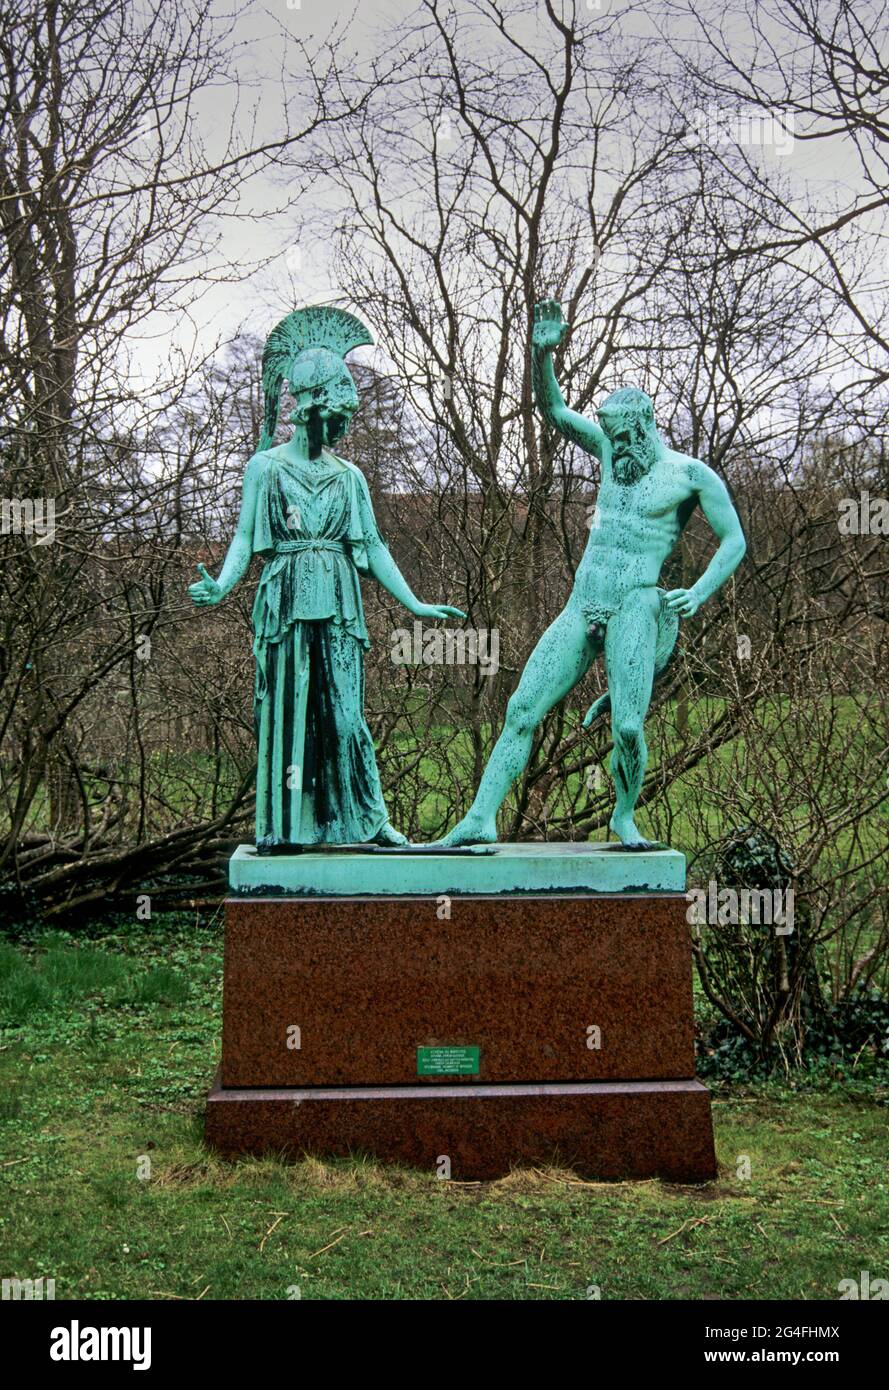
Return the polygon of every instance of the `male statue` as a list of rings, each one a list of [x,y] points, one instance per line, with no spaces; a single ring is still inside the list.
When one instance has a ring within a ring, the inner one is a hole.
[[[536,644],[508,706],[506,723],[489,760],[471,809],[441,842],[447,846],[496,841],[496,815],[511,785],[527,765],[535,729],[549,711],[573,689],[604,649],[609,692],[587,712],[585,726],[611,706],[614,749],[610,765],[617,797],[609,827],[628,848],[650,847],[635,825],[634,814],[648,759],[643,727],[655,676],[666,664],[676,640],[679,617],[690,617],[730,578],[746,552],[746,541],[726,485],[705,463],[669,449],[656,431],[652,401],[641,389],[623,388],[609,395],[597,412],[598,423],[567,408],[556,380],[551,356],[568,329],[558,302],[548,300],[535,305],[532,338],[532,376],[535,401],[547,424],[601,462],[601,480],[589,537],[567,605]],[[661,569],[696,505],[700,506],[720,543],[705,571],[691,588],[663,591],[657,587]]]

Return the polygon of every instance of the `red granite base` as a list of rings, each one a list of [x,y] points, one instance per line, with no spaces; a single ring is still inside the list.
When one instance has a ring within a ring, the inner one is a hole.
[[[543,1163],[563,1166],[588,1179],[661,1179],[699,1184],[717,1176],[708,1091],[696,1080],[526,1085],[423,1085],[356,1088],[229,1089],[215,1085],[208,1098],[206,1141],[222,1154],[266,1154],[340,1156],[363,1154],[464,1181],[496,1179],[516,1167]]]
[[[528,1163],[556,1163],[593,1179],[660,1177],[683,1182],[708,1181],[716,1171],[708,1091],[694,1079],[690,935],[685,897],[677,892],[636,894],[459,896],[442,903],[436,898],[238,898],[226,902],[222,1061],[219,1079],[208,1100],[207,1143],[226,1154],[275,1152],[343,1156],[356,1152],[438,1173],[444,1167],[458,1180],[492,1179]],[[467,1075],[445,1075],[459,1057]]]
[[[222,1074],[225,1087],[416,1085],[418,1047],[479,1047],[478,1075],[459,1078],[458,1084],[692,1079],[694,1075],[691,942],[684,894],[653,893],[614,895],[458,897],[449,900],[446,917],[437,898],[293,899],[230,899],[226,902]]]

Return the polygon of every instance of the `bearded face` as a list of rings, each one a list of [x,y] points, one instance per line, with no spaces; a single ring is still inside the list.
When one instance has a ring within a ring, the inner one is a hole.
[[[653,428],[642,413],[635,411],[619,411],[603,408],[599,413],[600,425],[612,445],[612,467],[616,481],[623,485],[631,485],[637,482],[649,472],[657,457],[656,436]]]

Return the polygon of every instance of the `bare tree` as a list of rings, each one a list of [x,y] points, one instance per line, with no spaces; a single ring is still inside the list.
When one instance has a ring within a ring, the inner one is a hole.
[[[2,10],[0,56],[4,76],[0,126],[0,383],[6,407],[0,442],[5,503],[2,533],[3,659],[0,668],[0,728],[5,756],[0,794],[6,811],[0,866],[59,906],[101,899],[108,881],[121,885],[157,862],[180,863],[189,846],[208,844],[228,830],[241,802],[236,798],[208,823],[182,825],[155,836],[145,808],[146,770],[140,737],[138,673],[169,597],[167,587],[182,540],[184,487],[206,444],[207,429],[171,437],[170,423],[201,363],[173,350],[163,376],[140,391],[126,351],[133,335],[159,313],[185,315],[209,283],[243,278],[252,267],[227,265],[217,246],[221,219],[250,218],[249,205],[238,205],[249,179],[363,96],[358,82],[346,99],[334,40],[293,54],[273,141],[256,139],[238,96],[237,56],[228,23],[215,18],[209,0],[185,8],[111,0],[35,2]],[[86,714],[92,697],[105,702],[115,682],[129,690],[142,804],[133,824],[118,782],[96,773],[95,726]],[[223,92],[228,119],[207,118]]]
[[[885,654],[886,564],[879,536],[851,544],[838,532],[839,501],[858,483],[885,486],[885,403],[876,392],[878,319],[861,320],[875,205],[866,199],[836,228],[823,196],[743,146],[688,138],[692,114],[707,92],[693,87],[685,50],[671,67],[661,39],[640,42],[614,9],[604,18],[567,5],[500,7],[478,0],[454,8],[426,0],[407,23],[399,84],[315,143],[343,199],[337,272],[348,298],[366,308],[393,360],[393,375],[426,435],[402,469],[399,489],[428,511],[427,548],[418,557],[413,527],[403,565],[447,566],[443,592],[460,583],[474,626],[502,631],[499,675],[459,683],[456,719],[452,671],[422,667],[407,674],[397,719],[385,653],[397,615],[381,614],[384,654],[376,669],[377,727],[401,727],[383,762],[397,807],[437,832],[465,807],[502,719],[506,700],[533,641],[562,604],[582,549],[598,476],[592,459],[565,450],[543,432],[531,406],[527,349],[532,303],[543,296],[561,298],[574,328],[558,370],[572,407],[585,411],[611,387],[632,382],[650,390],[670,443],[718,467],[733,487],[751,539],[748,562],[732,584],[686,632],[651,719],[652,762],[642,795],[656,835],[680,834],[691,847],[694,873],[710,874],[720,841],[738,822],[764,824],[796,854],[813,927],[788,982],[750,1024],[771,1042],[797,1013],[813,955],[845,917],[844,877],[862,873],[854,912],[883,946],[871,960],[885,963],[885,928],[876,912],[886,848],[870,837],[885,804],[885,706],[878,673]],[[547,720],[501,825],[506,836],[587,836],[607,823],[609,729],[579,730],[585,691]],[[707,563],[707,530],[692,522],[665,582],[685,583]],[[870,752],[836,777],[825,771],[840,754],[843,728]],[[429,728],[454,723],[457,740],[430,750]],[[862,972],[852,964],[833,984],[839,994]],[[730,999],[711,962],[714,1001]],[[417,717],[420,690],[429,712]]]
[[[218,216],[255,166],[271,160],[306,257],[329,255],[344,298],[373,323],[379,356],[356,367],[363,401],[347,446],[369,480],[382,529],[415,588],[463,597],[473,632],[499,638],[496,661],[466,660],[466,642],[442,649],[376,592],[369,593],[368,707],[394,822],[421,839],[449,826],[471,798],[527,652],[563,603],[585,544],[598,481],[595,461],[550,437],[532,409],[527,343],[535,299],[561,298],[573,329],[556,367],[572,407],[588,412],[609,389],[632,382],[648,389],[671,445],[711,462],[732,486],[749,537],[748,559],[731,585],[686,628],[650,715],[651,763],[640,800],[654,835],[687,847],[693,881],[717,874],[726,834],[756,824],[789,849],[799,896],[799,933],[791,947],[750,927],[696,940],[701,978],[714,1005],[759,1047],[798,1050],[805,999],[841,996],[886,976],[885,833],[887,565],[882,531],[838,525],[844,507],[888,492],[880,261],[881,115],[853,120],[878,35],[869,19],[863,47],[824,33],[816,2],[750,10],[746,55],[673,9],[641,36],[631,8],[422,0],[381,42],[388,63],[342,72],[334,51],[319,57],[294,107],[302,123],[270,145],[211,157],[189,142],[186,95],[228,51],[165,11],[137,22],[126,9],[56,10],[52,43],[37,9],[7,64],[19,73],[6,119],[2,361],[12,413],[1,451],[9,497],[58,499],[57,544],[14,532],[4,537],[3,715],[4,871],[57,913],[121,898],[148,883],[160,897],[220,884],[221,853],[250,823],[252,739],[249,584],[210,624],[198,627],[183,598],[190,567],[224,545],[259,425],[259,337],[245,335],[209,361],[177,361],[154,393],[137,393],[118,354],[119,335],[160,304],[179,302]],[[600,833],[610,811],[608,726],[579,727],[600,680],[595,671],[567,706],[552,711],[502,817],[505,836],[571,838]],[[840,131],[862,155],[862,190],[849,206],[740,141],[703,138],[694,113],[731,95],[801,121],[808,101],[813,140]],[[120,91],[93,132],[94,91],[79,84],[82,51],[123,54],[139,76],[143,21],[172,66],[152,70],[154,160],[113,121]],[[712,539],[693,518],[663,582],[684,585],[705,565]],[[56,135],[42,74],[56,70],[70,110]],[[768,69],[770,46],[783,23],[796,34],[793,65]],[[56,270],[68,223],[75,229],[73,299]],[[185,83],[181,100],[163,98],[164,84]]]

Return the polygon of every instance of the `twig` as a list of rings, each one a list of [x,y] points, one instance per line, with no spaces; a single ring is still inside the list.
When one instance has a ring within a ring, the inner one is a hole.
[[[690,1219],[685,1222],[676,1230],[657,1242],[658,1245],[663,1245],[687,1229],[691,1229],[711,1220],[711,1216],[705,1215],[692,1220]]]

